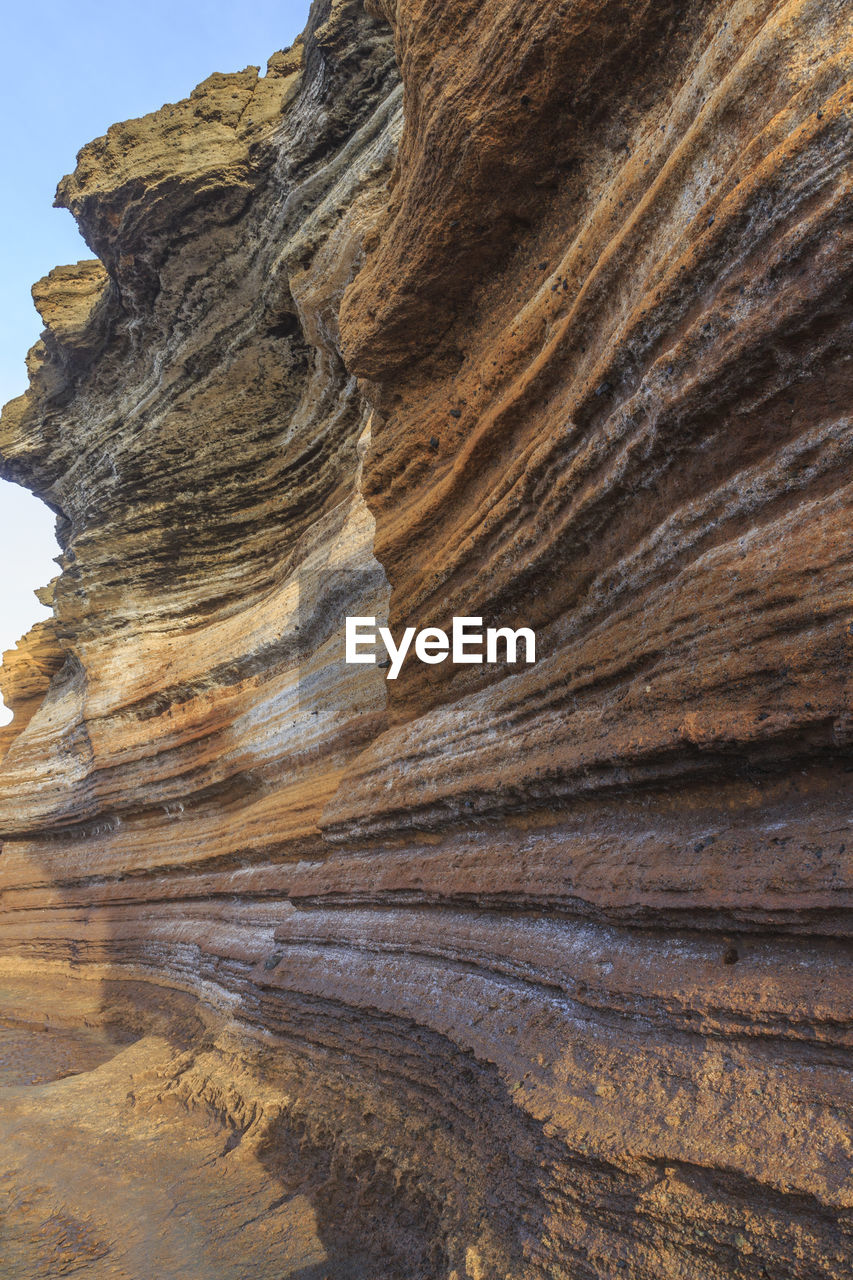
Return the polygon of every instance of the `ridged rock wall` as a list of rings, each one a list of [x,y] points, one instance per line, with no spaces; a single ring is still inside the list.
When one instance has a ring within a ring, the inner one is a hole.
[[[0,983],[5,1014],[95,1023],[140,1038],[99,1072],[51,1086],[34,1126],[88,1105],[144,1145],[151,1124],[224,1126],[230,1136],[214,1157],[187,1126],[175,1181],[216,1257],[163,1261],[164,1274],[288,1276],[742,1280],[847,1276],[853,1263],[849,804],[851,759],[850,36],[842,3],[673,3],[320,0],[301,41],[257,72],[212,76],[187,99],[90,143],[58,190],[98,259],[55,270],[33,290],[47,329],[30,356],[31,389],[2,412],[2,474],[35,490],[56,510],[63,555],[52,622],[33,632],[2,668],[2,692],[17,712],[0,772]],[[406,664],[394,683],[381,668],[343,663],[346,614],[447,627],[453,614],[536,628],[538,662],[528,668]],[[78,1201],[58,1171],[43,1203],[89,1230],[92,1275],[135,1274],[116,1210]],[[37,1163],[12,1175],[24,1189],[49,1176]],[[223,1186],[192,1181],[213,1166]]]

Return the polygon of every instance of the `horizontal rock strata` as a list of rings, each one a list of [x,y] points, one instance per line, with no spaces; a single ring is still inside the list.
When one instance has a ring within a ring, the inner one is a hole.
[[[318,0],[302,40],[258,71],[212,76],[183,102],[113,129],[84,149],[59,190],[97,259],[57,269],[33,289],[46,330],[29,357],[31,389],[2,412],[2,475],[34,490],[57,512],[62,555],[53,613],[6,659],[0,683],[17,716],[0,741],[0,966],[4,1017],[99,1024],[130,1045],[79,1078],[13,1090],[13,1119],[30,1155],[0,1175],[29,1199],[13,1274],[37,1276],[39,1221],[78,1223],[79,1255],[94,1277],[131,1273],[144,1238],[126,1238],[81,1154],[46,1181],[38,1162],[70,1124],[90,1130],[91,1166],[122,1164],[109,1132],[127,1129],[129,1177],[151,1223],[193,1215],[205,1228],[161,1256],[162,1274],[345,1277],[799,1280],[849,1275],[853,1258],[849,802],[851,798],[850,43],[840,2],[675,3]],[[395,683],[379,667],[344,663],[344,616],[447,629],[454,614],[537,629],[532,667],[405,664]],[[149,1140],[176,1162],[172,1201],[154,1195]]]

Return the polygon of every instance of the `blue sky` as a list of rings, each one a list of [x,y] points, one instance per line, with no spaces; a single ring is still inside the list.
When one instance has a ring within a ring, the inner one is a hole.
[[[52,209],[55,188],[61,176],[74,169],[77,150],[117,121],[139,116],[185,96],[213,71],[235,71],[252,64],[262,67],[273,52],[290,44],[305,25],[310,0],[251,0],[246,5],[208,0],[149,0],[144,4],[97,0],[43,0],[39,5],[11,0],[3,6],[4,67],[0,83],[0,170],[5,178],[0,212],[0,404],[26,389],[25,353],[38,337],[42,325],[30,299],[30,286],[54,266],[92,257],[68,211]],[[52,514],[40,503],[17,488],[0,481],[0,652],[11,647],[36,619],[48,615],[31,594],[55,575]],[[0,722],[9,719],[0,703]]]

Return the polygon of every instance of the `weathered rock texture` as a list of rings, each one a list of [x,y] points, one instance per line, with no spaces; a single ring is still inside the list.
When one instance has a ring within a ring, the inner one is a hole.
[[[30,357],[31,389],[2,413],[2,470],[56,509],[63,553],[54,616],[4,666],[3,691],[18,712],[0,775],[0,962],[6,1015],[95,1022],[142,1038],[78,1079],[14,1088],[12,1125],[28,1153],[8,1175],[37,1230],[86,1241],[88,1275],[137,1276],[141,1246],[101,1187],[121,1133],[138,1216],[194,1230],[159,1261],[160,1275],[735,1280],[847,1277],[853,1264],[850,916],[851,570],[849,28],[836,0],[535,3],[531,0],[320,0],[302,41],[257,72],[212,76],[187,99],[90,143],[58,190],[99,260],[56,269],[33,290],[47,329]],[[539,659],[531,669],[408,665],[393,685],[377,667],[343,664],[345,614],[447,626],[453,614],[536,627]],[[64,1124],[92,1133],[49,1173],[40,1171]],[[12,1275],[53,1275],[20,1228]],[[171,1153],[175,1177],[158,1199],[149,1143]]]

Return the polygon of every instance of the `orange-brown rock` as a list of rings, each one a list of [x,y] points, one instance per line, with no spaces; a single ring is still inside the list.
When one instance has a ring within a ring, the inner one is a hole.
[[[0,1012],[16,1054],[46,1024],[38,1063],[6,1084],[0,1176],[21,1204],[8,1275],[137,1276],[155,1236],[162,1277],[534,1279],[841,1280],[853,1264],[849,803],[851,799],[850,36],[840,2],[669,3],[319,0],[302,40],[258,73],[211,77],[187,99],[90,143],[59,189],[98,260],[55,270],[33,292],[47,328],[30,357],[31,389],[2,412],[1,468],[56,509],[63,556],[51,623],[4,667],[3,689],[19,698],[0,773]],[[378,667],[343,662],[346,615],[447,628],[454,614],[537,629],[532,667],[424,665],[410,657],[395,683]]]
[[[0,728],[0,761],[13,740],[20,734],[44,702],[53,679],[61,669],[66,658],[65,652],[57,637],[54,620],[48,619],[34,625],[13,649],[4,653],[0,674],[0,687],[5,705],[13,712],[13,721]],[[36,592],[42,603],[51,607],[53,599],[53,584]]]

